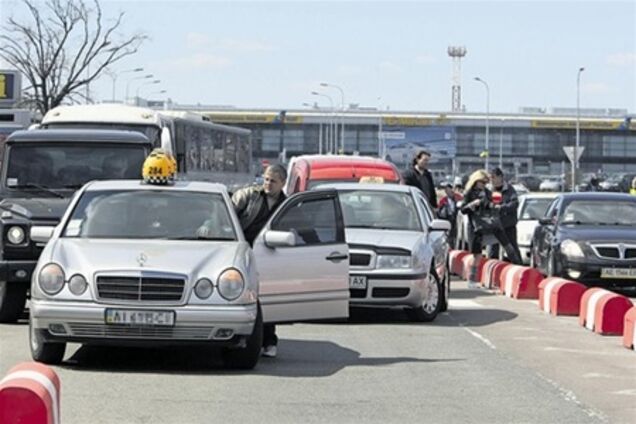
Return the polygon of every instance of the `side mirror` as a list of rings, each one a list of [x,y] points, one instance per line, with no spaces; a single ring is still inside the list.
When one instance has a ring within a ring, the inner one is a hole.
[[[554,223],[553,219],[551,218],[544,217],[539,219],[539,224],[542,225],[553,225]]]
[[[271,248],[282,247],[292,247],[296,245],[296,237],[293,232],[269,230],[264,233],[264,242],[266,246]]]
[[[434,219],[431,223],[430,228],[429,226],[429,231],[450,231],[451,229],[451,225],[449,221],[438,219]]]
[[[53,235],[55,227],[51,226],[35,226],[31,227],[30,234],[30,239],[38,243],[45,243],[49,241]]]

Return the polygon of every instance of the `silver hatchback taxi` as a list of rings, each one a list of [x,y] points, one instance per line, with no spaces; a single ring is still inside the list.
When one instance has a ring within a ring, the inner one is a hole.
[[[30,232],[34,241],[46,244],[33,274],[30,311],[30,344],[32,356],[37,361],[54,364],[63,360],[67,341],[85,344],[179,345],[196,344],[220,346],[227,367],[250,369],[256,365],[260,354],[263,322],[289,322],[327,318],[340,318],[348,316],[348,251],[337,193],[333,189],[290,196],[277,211],[256,240],[252,249],[246,242],[226,189],[223,185],[200,182],[177,182],[172,185],[151,185],[131,180],[88,183],[77,193],[57,227],[33,227]],[[196,237],[201,226],[207,226],[206,238]],[[310,229],[314,238],[303,237]]]

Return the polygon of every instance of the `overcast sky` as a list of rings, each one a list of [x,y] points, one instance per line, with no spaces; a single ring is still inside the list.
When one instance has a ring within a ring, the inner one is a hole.
[[[546,107],[576,107],[576,78],[579,67],[585,67],[581,81],[581,107],[636,109],[636,1],[462,1],[418,1],[260,2],[180,1],[102,1],[105,16],[115,16],[118,11],[125,11],[123,33],[142,31],[150,37],[137,55],[119,64],[115,69],[122,70],[142,66],[162,82],[139,88],[142,96],[164,89],[172,100],[184,104],[198,103],[254,107],[299,108],[318,99],[324,106],[328,100],[310,95],[322,80],[344,88],[346,102],[402,110],[445,111],[451,108],[451,61],[447,54],[448,45],[464,45],[468,52],[462,62],[462,102],[468,111],[485,111],[486,88],[472,78],[478,76],[490,84],[490,112],[516,112],[520,106]],[[91,87],[96,99],[109,99],[112,95],[113,80],[106,77]],[[20,4],[15,0],[0,0],[3,21]],[[121,100],[131,74],[123,74],[116,80],[117,96]],[[338,90],[326,90],[336,103],[341,103]],[[139,87],[139,81],[130,82],[131,96]]]

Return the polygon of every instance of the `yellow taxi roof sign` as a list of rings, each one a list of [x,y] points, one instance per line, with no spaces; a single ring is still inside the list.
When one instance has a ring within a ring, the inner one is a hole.
[[[380,184],[384,183],[384,178],[380,176],[362,176],[359,181],[359,183],[375,183]]]

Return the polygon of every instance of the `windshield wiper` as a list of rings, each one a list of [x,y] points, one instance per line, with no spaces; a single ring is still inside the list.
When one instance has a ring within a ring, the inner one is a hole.
[[[13,188],[17,189],[24,188],[35,188],[53,195],[59,198],[63,198],[66,197],[62,194],[49,188],[49,187],[43,185],[32,183],[25,183],[23,184],[10,187]]]
[[[69,185],[64,185],[63,188],[72,189],[78,189],[82,187],[84,185],[82,184],[67,184]]]

